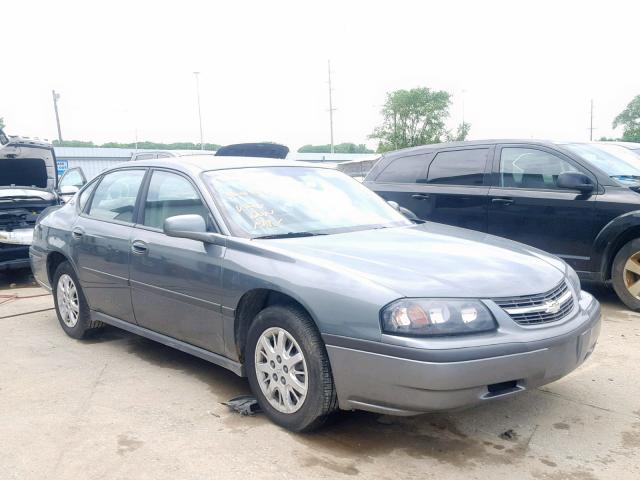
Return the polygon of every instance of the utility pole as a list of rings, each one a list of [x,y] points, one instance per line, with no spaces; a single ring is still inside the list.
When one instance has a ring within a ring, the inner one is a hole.
[[[59,114],[57,104],[57,102],[60,97],[60,95],[53,90],[52,91],[53,102],[55,114],[57,126],[58,135],[58,139],[61,144],[62,142],[61,128],[60,125]]]
[[[331,73],[330,60],[328,60],[328,77],[329,99],[329,108],[330,130],[330,151],[333,155],[334,151],[334,143],[333,122],[333,112],[335,109],[333,108],[332,99]]]
[[[593,132],[594,128],[593,125],[594,107],[594,103],[593,99],[591,99],[590,118],[590,126],[589,131],[590,129],[590,141],[593,141]]]
[[[197,100],[199,120],[200,142],[200,149],[202,150],[204,149],[203,140],[202,119],[200,100],[199,73],[201,72],[193,72],[195,76],[196,82]]]

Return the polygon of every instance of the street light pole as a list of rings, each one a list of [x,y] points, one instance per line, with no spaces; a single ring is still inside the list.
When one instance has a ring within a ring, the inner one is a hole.
[[[196,82],[196,86],[197,100],[199,120],[200,142],[200,149],[202,150],[204,149],[203,140],[202,119],[201,110],[200,97],[199,76],[200,72],[193,72],[195,76]]]
[[[333,155],[334,151],[334,144],[333,121],[333,113],[335,109],[333,108],[332,99],[331,73],[330,60],[328,60],[328,77],[329,99],[329,106],[330,128],[330,140],[331,142],[330,147],[330,151]]]
[[[60,95],[53,90],[52,91],[53,102],[55,114],[57,126],[58,135],[58,139],[61,144],[62,142],[61,127],[60,125],[59,114],[57,105],[57,101],[60,97]]]

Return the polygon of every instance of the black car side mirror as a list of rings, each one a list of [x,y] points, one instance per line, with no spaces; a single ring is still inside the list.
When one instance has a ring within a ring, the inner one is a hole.
[[[565,189],[578,190],[584,194],[592,192],[595,188],[591,178],[584,174],[579,172],[566,172],[560,174],[557,179],[557,187]]]

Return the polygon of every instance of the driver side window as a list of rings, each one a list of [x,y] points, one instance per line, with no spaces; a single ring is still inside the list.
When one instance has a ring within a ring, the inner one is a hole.
[[[507,187],[529,189],[558,189],[557,180],[559,175],[566,172],[576,172],[580,171],[567,161],[553,154],[540,150],[528,148],[504,147],[501,151],[499,170],[500,186]]]

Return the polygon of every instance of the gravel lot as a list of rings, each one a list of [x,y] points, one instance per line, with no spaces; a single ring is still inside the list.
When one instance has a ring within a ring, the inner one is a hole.
[[[604,322],[599,345],[587,363],[566,378],[540,389],[461,412],[404,418],[358,413],[342,414],[333,425],[316,434],[295,436],[273,425],[264,416],[240,417],[219,403],[249,390],[246,381],[223,369],[190,356],[111,327],[88,341],[75,341],[65,336],[58,324],[50,295],[31,284],[27,273],[0,276],[0,479],[247,479],[353,478],[524,479],[583,480],[640,478],[640,315],[626,310],[607,289],[588,288],[604,305]]]

